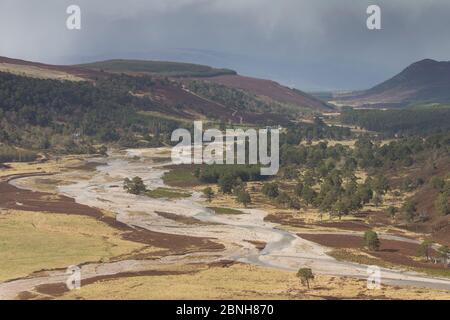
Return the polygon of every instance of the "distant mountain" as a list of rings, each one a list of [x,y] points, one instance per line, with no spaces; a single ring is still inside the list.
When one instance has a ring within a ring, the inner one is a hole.
[[[335,96],[334,101],[339,104],[360,107],[376,107],[383,108],[402,107],[419,104],[428,104],[435,103],[446,104],[450,103],[450,62],[445,61],[441,62],[429,59],[425,59],[411,65],[392,78],[366,91],[356,92],[345,94]]]

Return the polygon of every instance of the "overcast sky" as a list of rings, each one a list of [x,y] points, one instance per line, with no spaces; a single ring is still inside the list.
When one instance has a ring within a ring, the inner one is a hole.
[[[438,60],[450,60],[450,0],[194,0],[39,0],[0,0],[0,55],[50,63],[68,64],[108,58],[134,58],[186,61],[236,69],[241,74],[270,78],[303,90],[360,89],[369,87],[392,76],[411,63],[424,58],[432,58]],[[80,5],[82,15],[82,30],[69,32],[66,27],[66,8],[72,4]],[[382,10],[382,30],[371,31],[366,28],[366,10],[369,4],[378,4]]]

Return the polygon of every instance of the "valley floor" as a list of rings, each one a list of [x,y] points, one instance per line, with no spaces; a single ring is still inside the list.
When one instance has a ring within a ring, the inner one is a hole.
[[[48,298],[71,299],[296,299],[340,298],[347,299],[385,298],[390,299],[450,299],[450,279],[427,276],[413,270],[399,269],[395,263],[382,265],[382,288],[370,291],[366,286],[367,268],[364,261],[344,261],[333,256],[333,240],[325,242],[324,229],[330,234],[330,229],[315,223],[309,226],[282,225],[267,218],[277,212],[272,207],[254,205],[249,208],[239,208],[226,197],[219,197],[211,203],[206,203],[197,189],[182,189],[192,196],[176,199],[129,195],[121,188],[125,177],[141,176],[150,189],[167,188],[162,179],[167,163],[168,149],[129,149],[125,152],[115,151],[106,158],[80,158],[72,157],[40,163],[12,165],[11,169],[0,171],[1,246],[0,299],[37,299]],[[66,268],[71,265],[81,266],[81,289],[69,291],[65,283],[67,279]],[[308,291],[294,274],[300,267],[310,267],[317,276]],[[409,245],[417,244],[414,235],[384,232],[381,238]],[[211,207],[236,208],[244,214],[217,214]],[[334,234],[357,237],[359,231],[346,231],[336,228]]]

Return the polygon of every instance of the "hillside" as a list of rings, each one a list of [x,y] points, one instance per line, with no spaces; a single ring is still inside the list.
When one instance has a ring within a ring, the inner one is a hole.
[[[69,66],[53,65],[16,59],[0,56],[0,72],[4,72],[29,77],[43,79],[51,79],[60,80],[79,81],[93,79],[102,76],[101,73],[94,70],[90,70],[76,67]]]
[[[243,91],[222,86],[215,88],[214,94],[204,91],[191,90],[183,81],[175,77],[166,77],[161,74],[168,74],[160,64],[159,75],[132,72],[120,73],[94,70],[71,66],[58,66],[0,57],[0,145],[21,147],[30,150],[58,150],[62,152],[78,153],[93,152],[93,145],[101,143],[117,143],[123,146],[152,146],[170,142],[170,133],[176,128],[189,126],[188,122],[199,120],[228,123],[256,125],[285,125],[301,114],[287,106]],[[204,68],[205,72],[212,72],[213,68],[198,66],[196,72]],[[7,156],[16,157],[9,150]],[[179,63],[165,66],[181,66]]]
[[[276,82],[269,80],[255,78],[236,75],[222,75],[203,79],[206,81],[225,86],[230,88],[242,90],[258,96],[264,99],[306,108],[319,111],[329,111],[334,109],[332,107],[320,100],[299,90],[293,89],[283,86]]]
[[[218,69],[207,66],[195,64],[161,61],[129,60],[117,59],[115,60],[110,60],[83,64],[74,66],[93,70],[121,73],[131,73],[178,77],[208,77],[229,74],[236,74],[235,71],[227,69]]]
[[[429,59],[426,59],[421,61],[414,63],[392,78],[366,91],[340,95],[334,98],[335,102],[342,105],[374,107],[388,108],[393,107],[402,107],[411,105],[436,103],[445,104],[450,102],[450,62],[440,62]]]
[[[96,71],[103,71],[136,75],[142,74],[171,77],[178,81],[179,77],[184,84],[190,81],[205,81],[233,89],[244,91],[269,104],[274,103],[291,105],[302,109],[306,109],[316,111],[329,111],[333,108],[322,101],[307,94],[299,90],[291,89],[281,85],[273,81],[242,76],[237,74],[235,71],[227,69],[218,69],[207,66],[193,64],[172,62],[156,61],[132,60],[109,60],[74,66]],[[235,105],[236,101],[230,101],[231,105]]]

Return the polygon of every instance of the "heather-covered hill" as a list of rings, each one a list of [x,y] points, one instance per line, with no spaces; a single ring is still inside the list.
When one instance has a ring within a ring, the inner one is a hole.
[[[426,59],[421,61],[414,63],[392,78],[368,90],[337,96],[334,100],[340,104],[352,106],[381,107],[381,108],[398,107],[402,107],[410,105],[438,103],[441,104],[446,104],[450,103],[450,61],[444,61],[440,62],[430,59]]]

